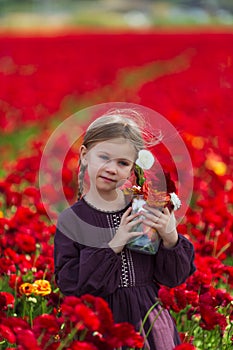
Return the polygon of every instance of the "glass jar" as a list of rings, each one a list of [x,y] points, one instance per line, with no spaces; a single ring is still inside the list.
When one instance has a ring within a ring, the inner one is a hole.
[[[143,235],[134,238],[127,243],[126,247],[131,250],[146,254],[151,254],[151,255],[155,254],[158,250],[161,239],[156,229],[146,225],[142,223],[139,224],[133,227],[132,231],[137,232],[143,232]],[[137,195],[137,196],[133,198],[132,207],[132,214],[136,213],[140,211],[146,211],[143,207],[146,203],[146,202],[143,197],[143,195]],[[137,218],[135,220],[139,218],[137,216]]]

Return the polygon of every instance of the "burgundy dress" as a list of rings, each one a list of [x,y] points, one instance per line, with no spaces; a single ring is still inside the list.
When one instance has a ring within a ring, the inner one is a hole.
[[[138,331],[143,319],[149,309],[155,302],[160,284],[170,287],[174,287],[184,282],[195,270],[193,245],[184,237],[180,234],[177,245],[169,250],[161,244],[156,255],[149,255],[135,252],[125,248],[117,255],[107,244],[115,233],[123,214],[129,205],[122,210],[113,212],[102,211],[93,207],[83,198],[64,211],[59,216],[55,238],[55,274],[57,283],[63,295],[72,295],[79,296],[87,293],[104,298],[108,302],[113,314],[115,323],[128,322],[134,325]],[[152,311],[144,328],[145,335],[160,309],[160,313],[145,344],[145,349],[156,350],[172,350],[180,341],[175,325],[168,311],[158,306]]]

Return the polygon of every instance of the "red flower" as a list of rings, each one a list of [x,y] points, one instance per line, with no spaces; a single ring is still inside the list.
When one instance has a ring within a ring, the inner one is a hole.
[[[9,307],[13,308],[15,300],[14,296],[10,293],[6,292],[0,292],[0,303],[1,309],[5,310]]]
[[[22,346],[24,350],[42,350],[42,348],[38,345],[37,340],[34,333],[30,330],[19,330],[21,331],[17,332],[16,338],[17,338],[16,342],[17,344]]]
[[[0,257],[0,270],[2,274],[9,274],[13,272],[14,273],[16,272],[16,268],[15,265],[10,259],[2,257],[1,259]]]
[[[35,251],[36,249],[36,241],[34,237],[26,234],[21,233],[17,233],[17,234],[15,238],[15,242],[17,245],[20,251],[22,251],[26,253],[31,253]]]
[[[98,350],[98,348],[94,345],[90,343],[77,341],[74,341],[69,348],[72,350]]]
[[[2,324],[0,324],[0,342],[4,340],[8,341],[10,343],[15,343],[16,339],[15,335],[10,328]]]
[[[104,299],[90,295],[88,295],[88,294],[81,297],[81,300],[83,300],[85,304],[89,306],[96,314],[97,315],[100,322],[99,333],[104,334],[114,325],[113,316],[108,304]]]
[[[226,320],[226,316],[218,313],[214,308],[208,305],[202,304],[200,306],[201,321],[200,326],[204,329],[210,330],[214,329],[218,324],[220,328],[220,329],[224,330],[226,328],[227,324]]]
[[[174,297],[172,293],[172,290],[167,287],[163,286],[161,286],[160,290],[159,288],[158,296],[162,303],[164,308],[169,309],[171,308],[174,303]]]
[[[4,324],[10,328],[17,334],[18,331],[22,329],[29,329],[29,325],[26,321],[21,318],[17,317],[9,317],[5,319],[4,320]]]
[[[8,191],[6,194],[6,200],[7,206],[11,206],[13,205],[17,206],[21,205],[22,198],[22,194],[18,192],[14,191]]]
[[[22,277],[15,274],[11,274],[9,280],[9,285],[14,291],[14,289],[18,290],[18,286],[22,284],[23,282]]]
[[[9,258],[16,264],[20,263],[19,262],[19,254],[18,254],[11,248],[6,248],[5,251],[5,256]]]
[[[173,349],[176,350],[196,350],[196,347],[191,344],[187,343],[183,343],[183,344],[178,345]]]
[[[78,325],[80,321],[84,324],[84,326],[93,331],[98,330],[100,326],[100,321],[98,318],[98,317],[95,312],[85,305],[81,304],[77,304],[74,310],[74,312],[76,316],[76,322],[79,330],[79,326]]]
[[[95,312],[92,310],[82,302],[81,303],[81,299],[67,296],[64,300],[63,304],[61,306],[62,314],[72,322],[75,323],[78,328],[79,329],[83,329],[81,328],[86,327],[93,331],[98,330],[99,326],[100,326],[100,322]]]
[[[35,318],[33,324],[33,330],[38,337],[42,332],[44,330],[46,330],[46,333],[49,333],[49,335],[55,335],[59,332],[61,323],[62,323],[62,319],[59,319],[52,315],[44,314]]]
[[[132,325],[128,323],[122,323],[118,324],[115,324],[112,329],[107,339],[107,343],[111,346],[115,348],[123,346],[127,346],[131,348],[135,347],[138,348],[142,348],[144,344],[144,340],[142,336],[138,333],[137,333]]]
[[[12,218],[12,220],[14,224],[15,227],[17,227],[17,225],[21,225],[24,224],[28,225],[29,222],[34,219],[36,214],[27,207],[19,206],[15,214]]]
[[[40,193],[38,188],[32,186],[25,188],[25,190],[23,191],[23,195],[24,194],[28,196],[32,197],[36,200],[38,200],[40,197]]]
[[[184,286],[180,287],[174,288],[174,295],[176,302],[176,304],[179,309],[180,310],[184,309],[187,305],[187,296],[186,291]]]
[[[199,297],[197,292],[195,291],[190,290],[186,290],[186,294],[187,304],[194,306],[192,307],[197,307],[198,305]]]

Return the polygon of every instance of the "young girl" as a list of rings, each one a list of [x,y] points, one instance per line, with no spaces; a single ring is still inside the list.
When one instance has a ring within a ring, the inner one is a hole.
[[[139,151],[145,148],[144,133],[127,111],[121,110],[113,113],[109,113],[95,120],[87,129],[80,151],[79,186],[79,200],[69,208],[63,211],[59,216],[55,238],[55,270],[56,282],[64,295],[71,295],[80,296],[87,293],[104,298],[108,302],[113,314],[115,323],[128,322],[133,324],[138,331],[146,314],[156,300],[160,284],[170,287],[174,287],[182,283],[195,271],[193,246],[185,237],[177,233],[174,214],[165,207],[162,212],[152,207],[144,207],[149,210],[143,213],[143,219],[137,214],[132,214],[131,203],[120,189],[121,185],[132,176]],[[180,341],[175,325],[168,311],[158,306],[151,311],[142,333],[145,335],[156,316],[157,318],[145,342],[145,349],[156,350],[172,350]],[[142,234],[133,230],[136,225],[141,222],[157,230],[161,238],[161,242],[158,252],[154,255],[145,254],[130,250],[126,246],[128,241]],[[83,184],[85,173],[89,179],[89,190],[83,195]],[[168,223],[171,229],[167,230]]]

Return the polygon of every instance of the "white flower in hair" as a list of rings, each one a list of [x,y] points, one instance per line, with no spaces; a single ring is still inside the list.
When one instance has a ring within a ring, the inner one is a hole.
[[[178,210],[181,206],[181,202],[179,198],[176,194],[177,193],[172,192],[171,194],[170,192],[170,200],[174,206],[174,210]]]
[[[152,153],[150,151],[146,150],[140,150],[138,154],[138,157],[135,163],[141,168],[147,170],[151,168],[154,163],[154,157]]]

